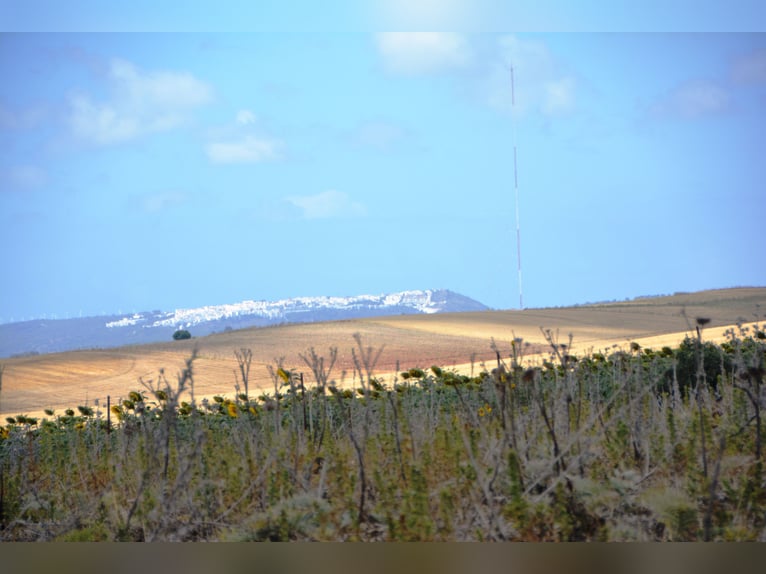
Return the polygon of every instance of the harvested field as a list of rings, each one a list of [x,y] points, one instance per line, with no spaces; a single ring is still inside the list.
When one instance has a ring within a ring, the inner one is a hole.
[[[744,322],[763,321],[766,308],[766,288],[739,288],[579,307],[430,315],[410,315],[310,324],[298,324],[227,332],[197,339],[106,350],[81,351],[4,360],[0,413],[4,416],[20,414],[39,415],[44,408],[59,410],[84,404],[105,406],[107,395],[114,401],[142,387],[140,380],[156,381],[161,368],[172,383],[195,347],[199,354],[195,366],[195,397],[217,394],[234,394],[236,363],[233,351],[245,347],[253,351],[250,392],[274,391],[268,367],[282,360],[285,368],[310,372],[300,356],[313,347],[320,356],[329,356],[329,348],[338,347],[338,360],[330,378],[348,384],[354,381],[352,349],[356,346],[353,335],[359,332],[364,346],[382,350],[375,371],[380,374],[392,373],[399,369],[437,365],[469,371],[473,357],[476,370],[481,362],[495,362],[495,353],[490,346],[493,338],[503,356],[508,357],[511,339],[518,337],[531,344],[524,351],[530,362],[546,351],[542,327],[558,333],[561,342],[567,342],[571,332],[576,355],[637,342],[645,347],[674,346],[692,331],[696,316],[710,318],[703,335],[708,340],[721,340],[726,330]]]

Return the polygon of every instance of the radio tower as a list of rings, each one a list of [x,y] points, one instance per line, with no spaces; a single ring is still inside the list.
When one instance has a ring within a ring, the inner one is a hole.
[[[511,89],[512,103],[512,120],[513,142],[514,187],[515,189],[515,205],[516,227],[517,258],[518,272],[519,304],[519,309],[523,309],[522,271],[521,262],[520,224],[519,211],[519,196],[517,170],[517,151],[516,142],[515,107],[514,76],[513,65],[510,68]]]

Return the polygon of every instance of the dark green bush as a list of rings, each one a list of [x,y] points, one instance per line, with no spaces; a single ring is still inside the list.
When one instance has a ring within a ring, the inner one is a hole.
[[[192,337],[191,333],[187,330],[177,330],[173,335],[173,339],[176,340],[182,340],[189,339]]]
[[[718,377],[731,369],[731,358],[726,354],[721,352],[721,348],[710,342],[703,342],[700,353],[699,342],[691,337],[686,337],[675,353],[676,363],[676,374],[680,391],[684,393],[695,387],[699,361],[701,358],[706,382],[713,390],[717,390],[718,382]]]

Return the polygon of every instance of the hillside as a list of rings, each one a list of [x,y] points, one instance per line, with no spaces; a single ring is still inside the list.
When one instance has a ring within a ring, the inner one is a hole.
[[[582,350],[587,350],[589,346],[600,347],[651,336],[689,332],[697,316],[711,319],[706,329],[762,320],[766,317],[766,288],[732,288],[656,297],[644,297],[628,301],[556,308],[527,309],[523,311],[497,311],[474,313],[445,314],[437,317],[390,317],[372,320],[378,324],[460,335],[466,334],[487,340],[493,337],[499,340],[510,339],[512,332],[528,341],[543,342],[539,328],[558,330],[563,338],[573,333],[574,344]]]
[[[191,330],[196,337],[224,331],[289,323],[306,323],[378,316],[472,311],[487,310],[486,306],[465,296],[448,290],[416,290],[378,295],[361,295],[345,297],[299,297],[275,301],[249,300],[233,303],[163,311],[159,310],[117,315],[56,320],[39,319],[0,325],[0,357],[41,354],[83,349],[103,349],[132,345],[168,341],[177,329]]]
[[[510,341],[517,336],[530,343],[525,352],[530,355],[545,349],[541,327],[558,332],[563,343],[572,333],[574,353],[627,345],[629,341],[638,340],[645,346],[673,344],[682,340],[697,316],[711,318],[703,336],[709,339],[723,337],[724,331],[739,322],[764,321],[766,288],[737,288],[585,306],[517,311],[490,311],[383,317],[233,330],[184,341],[3,359],[4,370],[0,408],[2,414],[34,413],[46,408],[60,409],[83,403],[104,405],[108,394],[113,400],[141,387],[139,378],[152,381],[163,368],[171,381],[195,348],[200,352],[195,365],[195,394],[234,393],[236,362],[233,351],[245,347],[254,352],[250,388],[274,389],[267,367],[281,358],[286,368],[309,372],[300,356],[313,346],[320,355],[328,356],[330,347],[338,347],[338,359],[332,377],[352,382],[354,333],[360,333],[365,346],[383,349],[376,369],[380,374],[400,369],[435,364],[469,369],[472,355],[477,369],[480,361],[495,361],[490,341],[493,337],[505,357],[510,351]]]

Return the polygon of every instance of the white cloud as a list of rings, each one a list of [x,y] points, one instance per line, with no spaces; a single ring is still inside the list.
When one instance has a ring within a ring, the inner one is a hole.
[[[100,144],[112,144],[131,139],[137,136],[141,132],[139,119],[136,115],[120,111],[108,104],[93,104],[87,96],[75,96],[70,99],[71,114],[69,119],[71,128],[78,137]]]
[[[208,144],[206,152],[210,160],[215,163],[256,163],[280,159],[283,145],[279,140],[260,138],[253,136],[246,136],[238,140],[215,142]]]
[[[453,33],[431,32],[388,32],[376,34],[377,47],[387,69],[393,73],[411,75],[435,73],[462,68],[468,65],[471,59],[469,46],[462,36]]]
[[[499,39],[497,47],[499,58],[489,73],[487,91],[489,104],[493,107],[521,115],[531,112],[538,112],[548,116],[562,115],[574,111],[577,101],[577,83],[574,77],[566,73],[543,42],[532,40],[523,40],[511,34]],[[510,66],[513,67],[514,82],[512,99]]]
[[[346,193],[334,190],[329,190],[312,196],[294,196],[286,198],[288,202],[302,210],[304,219],[320,219],[338,217],[360,217],[366,215],[366,209],[363,204],[353,201]]]
[[[187,200],[187,196],[185,194],[178,192],[168,192],[154,195],[143,198],[142,205],[144,211],[151,213],[156,213],[164,210],[168,208],[182,204]]]
[[[76,137],[101,145],[110,145],[130,140],[145,134],[170,130],[183,124],[192,110],[205,104],[212,99],[212,88],[188,73],[174,72],[145,72],[125,60],[116,59],[111,61],[108,78],[111,96],[108,100],[99,102],[93,100],[88,94],[71,95],[69,121],[70,126]]]
[[[747,84],[766,83],[766,49],[761,49],[742,56],[735,61],[732,68],[732,76],[735,81],[740,83]]]
[[[413,23],[435,18],[443,15],[449,19],[453,18],[465,8],[466,0],[378,0],[381,7],[393,18],[399,19],[404,22],[408,22]]]
[[[47,114],[46,109],[39,107],[27,107],[9,108],[0,103],[0,128],[9,129],[28,129],[36,126],[40,124],[44,121]]]
[[[557,115],[569,112],[574,108],[575,98],[575,82],[573,78],[569,77],[564,77],[560,79],[548,82],[544,85],[545,98],[542,104],[542,111],[547,115]]]
[[[256,119],[255,115],[252,111],[248,110],[240,110],[237,114],[236,119],[237,123],[241,125],[247,125],[255,123]]]
[[[181,109],[193,108],[207,103],[212,98],[212,89],[189,73],[177,72],[160,72],[144,73],[131,63],[125,60],[115,59],[111,61],[110,76],[123,90],[127,90],[129,100],[137,105],[157,106],[170,109]]]
[[[407,30],[439,29],[444,30],[470,30],[496,24],[493,16],[498,14],[497,8],[504,6],[500,0],[374,0],[372,7],[371,20],[377,28]]]
[[[21,165],[12,167],[8,169],[3,179],[9,184],[11,188],[22,189],[32,189],[40,187],[46,184],[48,179],[47,174],[43,169],[32,165]]]
[[[403,139],[405,135],[405,130],[396,124],[384,121],[372,121],[359,125],[352,136],[353,142],[360,146],[376,148],[380,150],[385,150],[389,149],[399,141]]]
[[[377,34],[376,39],[379,52],[386,67],[392,72],[404,75],[436,73],[460,73],[462,81],[456,85],[461,89],[476,93],[478,98],[494,108],[519,115],[534,112],[547,116],[560,116],[576,111],[578,86],[576,78],[568,72],[542,41],[524,40],[512,35],[501,36],[488,48],[480,38],[469,43],[469,38],[453,33],[417,33],[399,32]],[[512,97],[510,66],[514,69],[515,84]],[[482,59],[474,55],[484,53]]]
[[[661,117],[679,117],[685,119],[693,119],[704,116],[721,113],[729,109],[730,101],[728,92],[716,83],[703,81],[685,83],[674,89],[662,97],[651,106],[650,110],[653,115]]]

